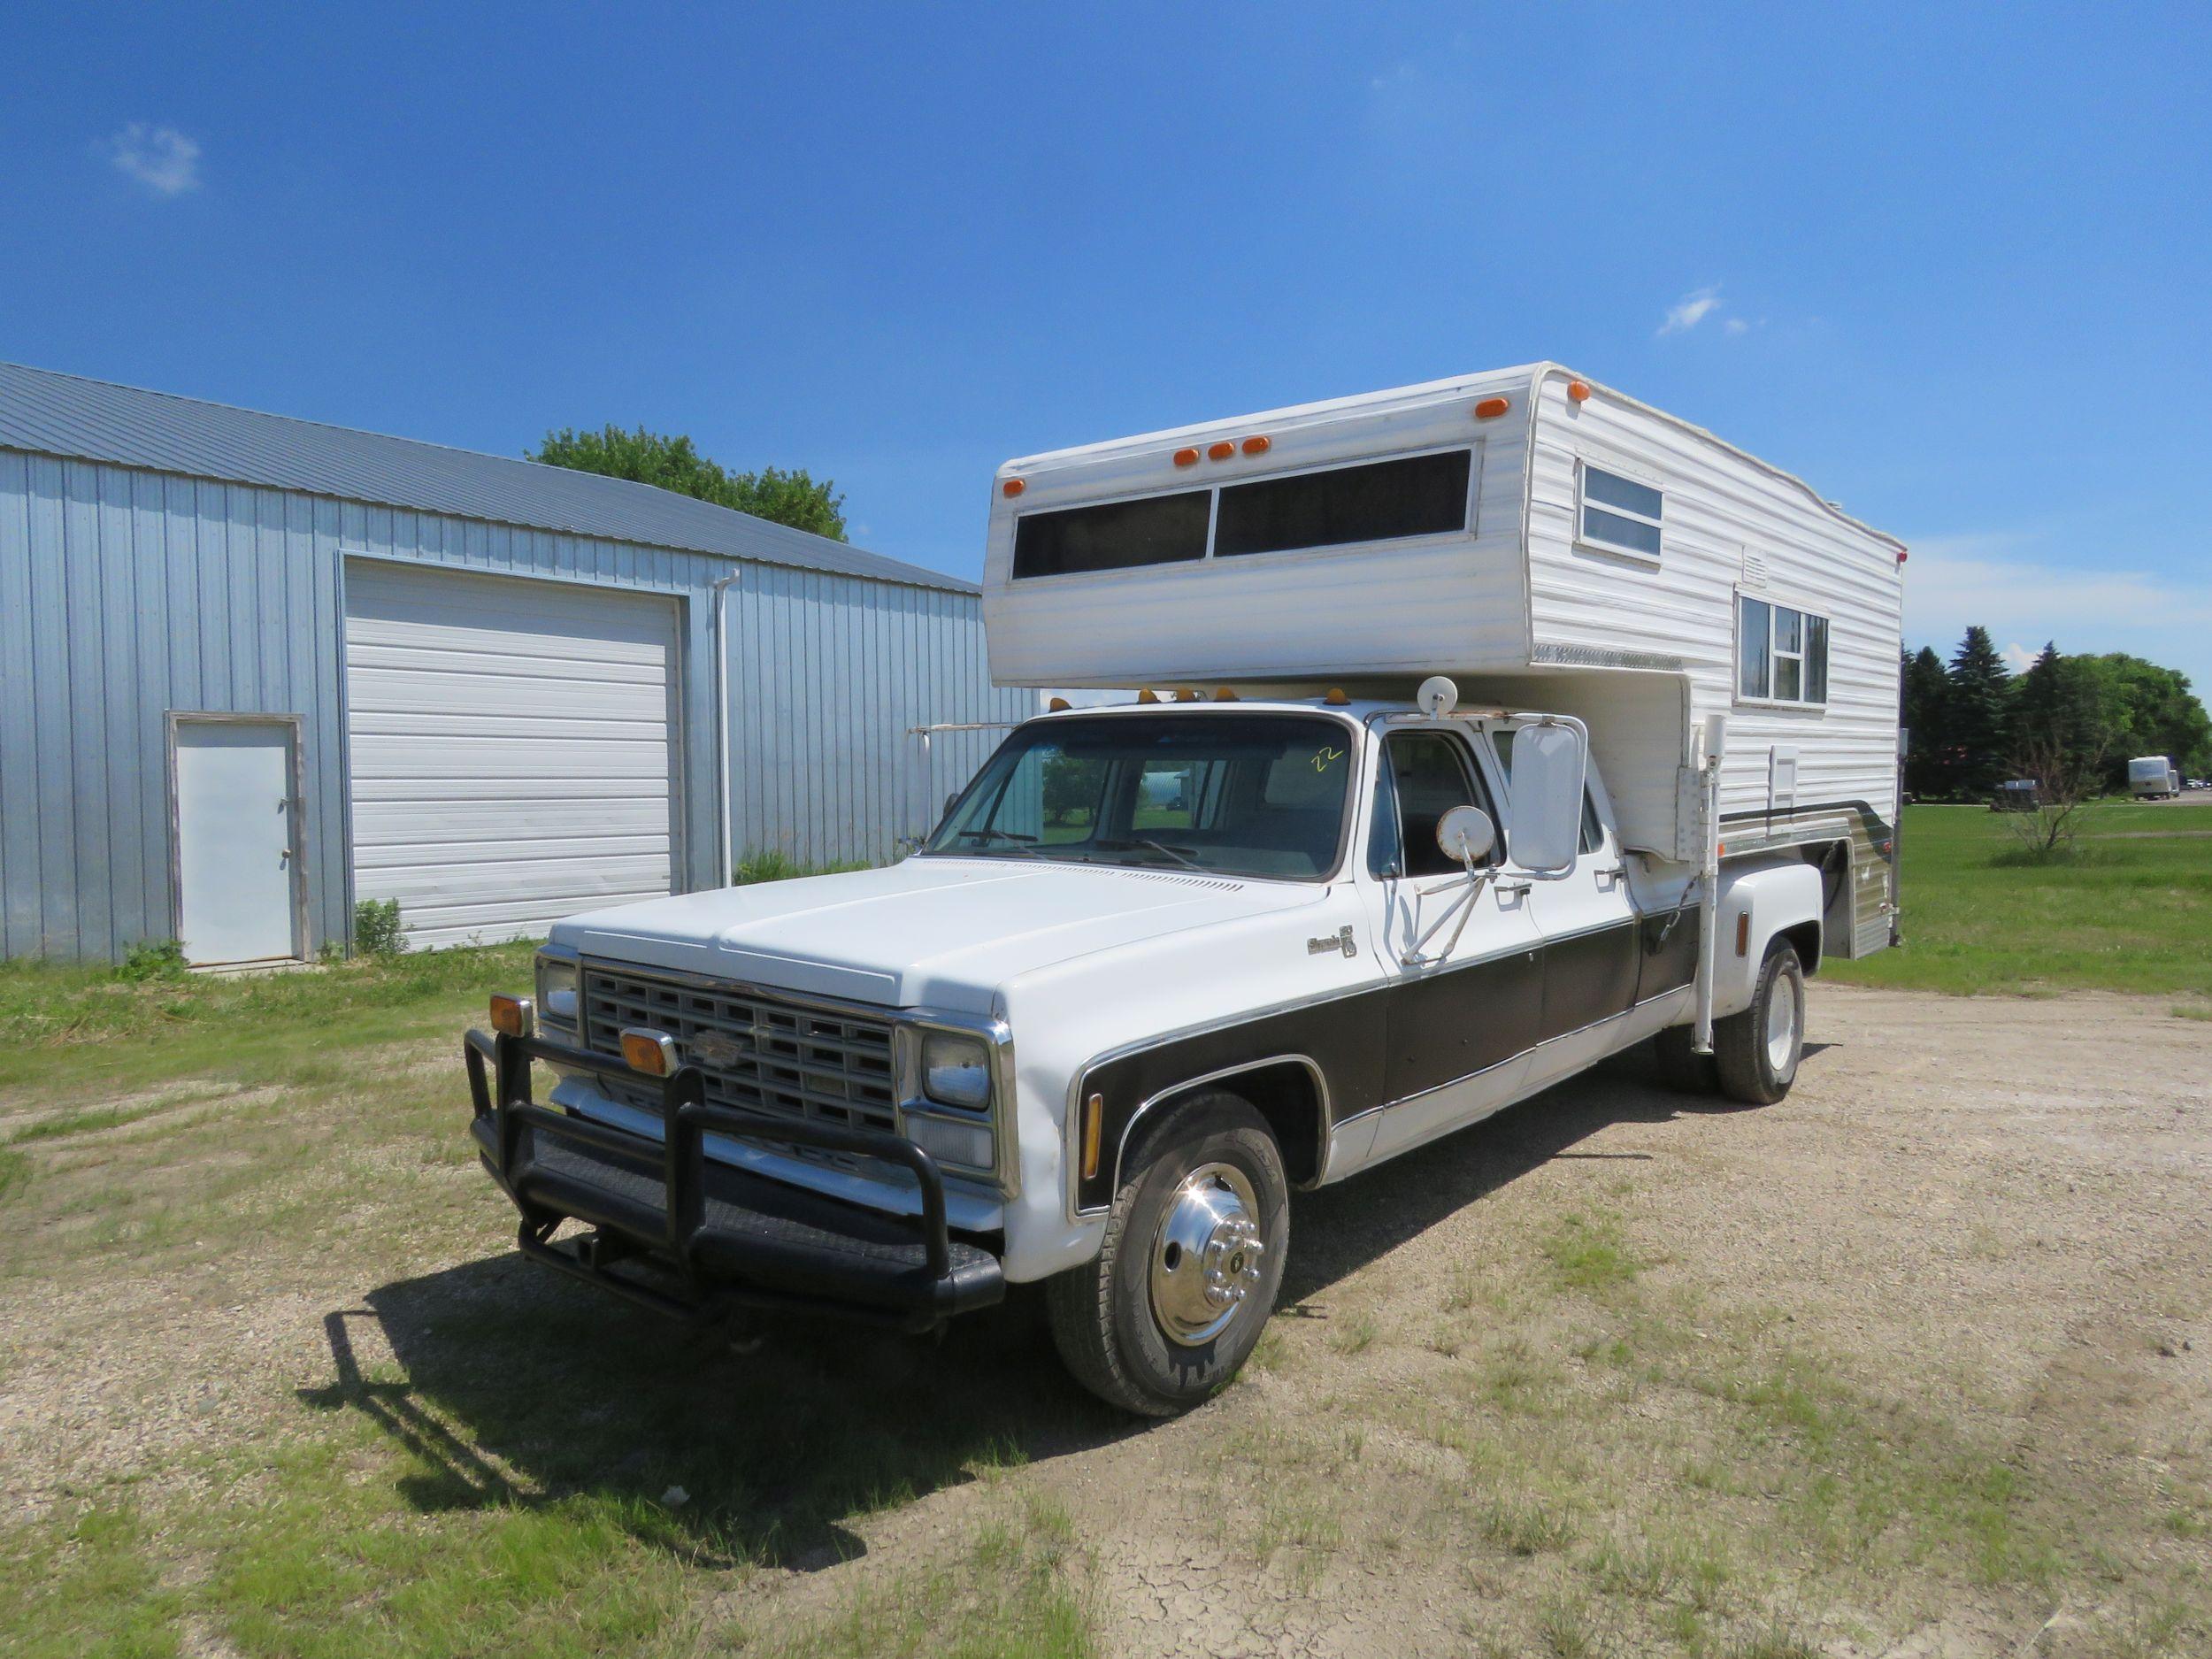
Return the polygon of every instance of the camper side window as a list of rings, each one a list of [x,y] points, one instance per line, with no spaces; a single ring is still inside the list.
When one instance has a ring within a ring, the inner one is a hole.
[[[1661,490],[1643,482],[1605,471],[1584,462],[1580,468],[1578,540],[1587,544],[1655,561],[1661,555],[1663,497]]]
[[[1824,617],[1739,595],[1737,625],[1738,694],[1740,699],[1805,705],[1824,705],[1827,700],[1829,621]]]

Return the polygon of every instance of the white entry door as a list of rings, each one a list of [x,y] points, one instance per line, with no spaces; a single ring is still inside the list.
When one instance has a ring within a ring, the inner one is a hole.
[[[301,956],[296,895],[297,845],[293,727],[289,721],[222,718],[177,719],[173,727],[180,937],[187,960],[196,965],[294,959]]]
[[[419,948],[541,936],[561,917],[672,892],[673,774],[681,757],[673,726],[679,664],[674,602],[632,592],[355,558],[346,569],[346,695],[355,897],[397,901],[411,943]]]

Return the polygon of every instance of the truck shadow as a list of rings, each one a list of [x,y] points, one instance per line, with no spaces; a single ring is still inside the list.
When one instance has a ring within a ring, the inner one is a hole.
[[[703,1565],[753,1562],[811,1571],[865,1552],[847,1522],[1002,1467],[1098,1448],[1147,1428],[1100,1404],[1070,1381],[1054,1356],[1036,1288],[1018,1286],[1003,1307],[959,1321],[933,1342],[795,1321],[767,1325],[760,1348],[742,1355],[504,1254],[386,1285],[324,1319],[333,1377],[299,1394],[313,1409],[365,1415],[405,1454],[400,1495],[423,1512],[592,1502],[634,1537]],[[1552,1158],[1578,1156],[1575,1146],[1605,1126],[1732,1107],[1664,1091],[1640,1056],[1627,1056],[1571,1080],[1485,1124],[1342,1185],[1295,1200],[1296,1248],[1280,1299],[1280,1314],[1326,1317],[1315,1300],[1356,1270]]]

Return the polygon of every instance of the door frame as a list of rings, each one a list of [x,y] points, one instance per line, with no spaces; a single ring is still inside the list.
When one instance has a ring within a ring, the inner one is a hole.
[[[180,807],[177,762],[179,733],[185,725],[272,725],[284,728],[289,754],[290,807],[288,818],[295,952],[289,958],[268,958],[273,961],[309,961],[313,959],[313,943],[309,926],[306,874],[307,841],[303,755],[304,717],[299,713],[169,710],[165,715],[165,748],[169,816],[170,937],[181,941],[183,901]]]

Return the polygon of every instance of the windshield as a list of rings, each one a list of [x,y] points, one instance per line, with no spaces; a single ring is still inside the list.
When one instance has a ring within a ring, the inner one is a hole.
[[[923,849],[925,853],[1190,869],[1226,875],[1300,879],[1325,879],[1336,869],[1356,740],[1344,723],[1317,715],[1183,711],[1058,718],[1018,730],[991,757]]]

